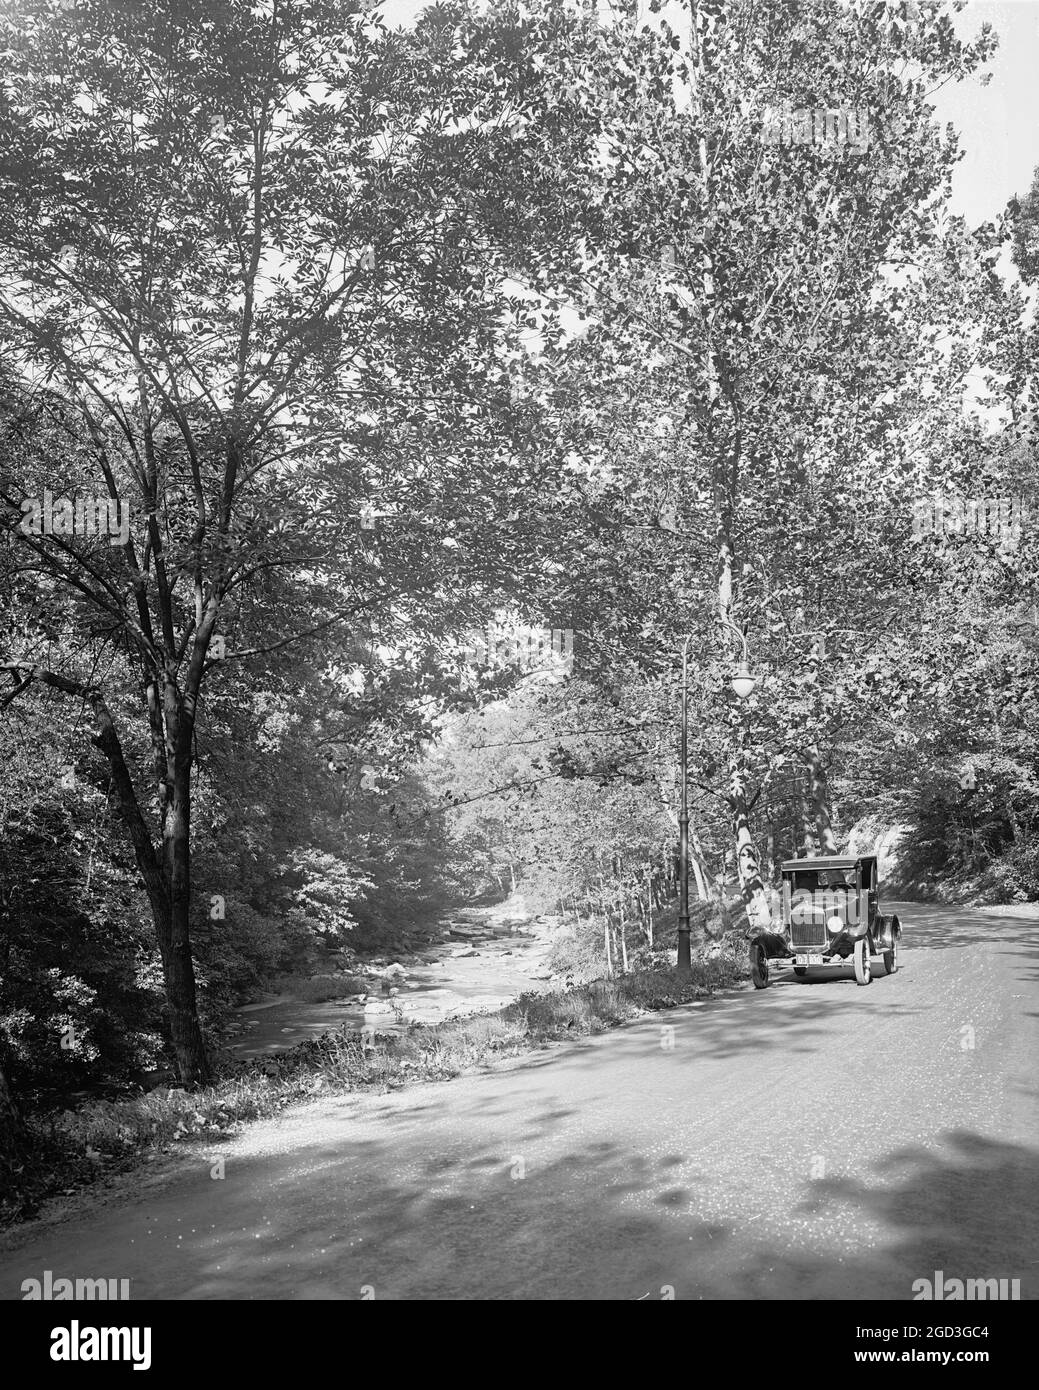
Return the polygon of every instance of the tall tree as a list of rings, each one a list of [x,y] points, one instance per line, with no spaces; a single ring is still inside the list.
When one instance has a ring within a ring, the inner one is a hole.
[[[309,0],[64,7],[23,0],[2,17],[9,43],[0,109],[0,335],[49,446],[42,454],[25,445],[5,460],[4,496],[23,620],[2,655],[15,693],[39,684],[83,703],[110,771],[110,798],[131,840],[153,915],[168,999],[171,1042],[184,1082],[207,1076],[190,943],[192,777],[205,692],[302,643],[347,654],[396,643],[418,671],[435,669],[439,638],[485,615],[491,599],[539,561],[521,557],[532,533],[504,522],[536,465],[517,440],[507,374],[493,365],[519,351],[520,311],[498,294],[505,270],[492,233],[498,136],[459,124],[472,103],[442,64],[442,36],[434,23],[413,40],[393,36],[354,7]],[[141,718],[150,756],[149,789],[137,777]],[[467,535],[466,517],[502,518],[497,532]]]
[[[972,45],[960,44],[941,5],[842,5],[826,0],[779,8],[710,0],[691,0],[682,28],[672,28],[656,3],[644,23],[630,4],[583,46],[552,47],[542,84],[594,144],[595,156],[574,173],[575,238],[570,264],[526,266],[529,281],[568,298],[590,327],[569,360],[596,358],[599,373],[576,389],[571,415],[575,475],[587,466],[586,496],[613,523],[612,542],[639,527],[650,543],[601,547],[620,605],[586,604],[598,636],[626,639],[654,671],[689,627],[724,668],[741,631],[784,647],[744,710],[723,714],[725,783],[744,898],[754,926],[768,923],[768,905],[749,821],[756,748],[813,757],[811,642],[833,620],[810,626],[820,590],[868,578],[879,603],[900,581],[889,543],[852,553],[847,540],[854,511],[876,510],[878,488],[910,505],[918,472],[908,441],[896,435],[905,412],[901,386],[914,346],[901,321],[927,257],[947,255],[957,235],[941,218],[957,147],[934,128],[925,93],[935,82],[975,72],[995,46],[987,26]],[[935,369],[948,316],[938,293],[928,299],[935,318],[924,334],[920,375],[939,378],[940,412],[963,408],[961,382]],[[630,404],[638,382],[638,438],[609,439],[620,412],[601,407],[608,392]],[[651,532],[665,500],[676,545],[661,549]],[[534,89],[525,137],[544,138],[540,94]],[[987,245],[961,248],[984,275]],[[532,7],[534,35],[552,26],[548,11]],[[705,536],[715,538],[709,585],[702,553]],[[636,615],[622,605],[635,592],[649,605]],[[778,698],[779,731],[762,702]],[[606,427],[598,430],[586,418],[597,405]],[[589,592],[600,575],[580,570]]]

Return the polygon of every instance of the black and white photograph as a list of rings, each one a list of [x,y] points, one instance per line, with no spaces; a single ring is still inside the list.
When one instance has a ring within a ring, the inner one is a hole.
[[[0,0],[0,1304],[0,1338],[44,1378],[184,1373],[186,1342],[220,1330],[202,1375],[305,1367],[333,1302],[702,1302],[683,1327],[723,1364],[802,1365],[819,1375],[893,1363],[1017,1367],[1039,1266],[1039,0]],[[276,1334],[263,1303],[294,1305]]]

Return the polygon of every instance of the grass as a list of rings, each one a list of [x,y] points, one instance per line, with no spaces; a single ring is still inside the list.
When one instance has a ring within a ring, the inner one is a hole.
[[[173,1088],[124,1099],[91,1102],[58,1116],[30,1121],[28,1145],[21,1161],[0,1175],[0,1224],[35,1216],[44,1198],[73,1190],[109,1173],[129,1169],[184,1141],[216,1143],[237,1133],[242,1126],[309,1099],[374,1089],[385,1090],[458,1076],[504,1056],[517,1056],[558,1040],[599,1033],[651,1011],[669,1008],[703,997],[746,978],[741,958],[727,955],[694,964],[692,976],[684,979],[673,970],[647,970],[544,994],[528,994],[500,1011],[431,1025],[409,1025],[398,1034],[367,1036],[341,1028],[275,1056],[232,1064],[213,1085],[189,1091]]]

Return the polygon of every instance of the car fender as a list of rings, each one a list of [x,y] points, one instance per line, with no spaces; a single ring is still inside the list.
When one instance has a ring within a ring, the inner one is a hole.
[[[847,926],[830,938],[829,953],[845,957],[852,953],[857,940],[868,934],[868,926],[864,923]]]
[[[753,942],[763,944],[768,959],[789,957],[792,952],[785,935],[768,930],[763,930],[752,938]]]

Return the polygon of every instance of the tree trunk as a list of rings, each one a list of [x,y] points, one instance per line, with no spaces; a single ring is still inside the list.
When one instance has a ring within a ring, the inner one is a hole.
[[[698,896],[701,901],[708,901],[710,896],[707,881],[707,871],[701,843],[694,828],[690,825],[689,835],[690,855],[690,862],[696,884]]]
[[[653,914],[654,905],[653,898],[653,889],[652,866],[651,862],[647,862],[647,880],[648,884],[647,905],[647,939],[649,947],[652,948],[653,944],[653,933],[654,929]]]
[[[726,935],[733,930],[732,916],[726,898],[724,888],[724,877],[717,882],[718,892],[718,904],[721,921],[721,935]]]
[[[821,854],[837,854],[837,845],[832,829],[828,801],[827,777],[817,746],[813,744],[808,747],[806,755],[809,805],[815,841]]]
[[[607,965],[607,975],[612,978],[613,972],[613,958],[611,948],[611,926],[603,876],[600,871],[599,875],[600,891],[600,908],[602,913],[604,925],[604,936]]]
[[[733,520],[737,504],[739,471],[742,447],[739,415],[729,374],[718,371],[717,384],[732,408],[735,428],[727,459],[716,461],[714,481],[715,506],[718,520],[717,601],[723,648],[728,648],[734,635],[732,622],[734,549],[732,540]],[[769,930],[772,925],[770,904],[761,875],[760,859],[751,835],[740,753],[742,734],[738,734],[730,758],[730,801],[738,878],[752,931]],[[692,6],[693,42],[698,45],[699,18],[695,1]],[[712,277],[710,293],[705,279],[705,299],[710,302],[714,289]]]
[[[832,829],[828,800],[827,778],[816,741],[811,741],[805,751],[806,783],[806,803],[804,815],[806,853],[834,854],[838,851]],[[820,635],[813,641],[808,660],[808,686],[814,693],[812,701],[817,718],[819,713],[820,670],[824,661],[825,636]]]
[[[11,1094],[2,1063],[0,1061],[0,1160],[10,1159],[16,1154],[23,1136],[23,1126],[20,1115]]]
[[[689,860],[700,901],[710,901],[710,892],[707,881],[708,872],[702,846],[691,818],[688,833]],[[677,830],[679,827],[678,817],[670,806],[665,806],[666,813]]]
[[[182,1084],[207,1083],[210,1079],[210,1070],[197,1010],[196,984],[188,932],[187,904],[177,903],[175,915],[159,928],[160,952],[166,996],[169,1038]]]
[[[805,777],[800,780],[798,788],[798,798],[801,826],[801,844],[798,857],[809,856],[816,853],[816,838],[815,819],[811,812],[811,799],[808,784],[808,776],[807,771]]]
[[[99,727],[94,742],[106,756],[113,777],[108,797],[128,830],[151,909],[160,954],[167,1000],[168,1035],[182,1083],[208,1082],[210,1073],[197,1013],[195,981],[189,938],[190,879],[190,787],[191,765],[190,724],[168,717],[167,728],[173,730],[169,758],[162,765],[169,769],[162,790],[165,799],[161,858],[157,853],[144,819],[108,706],[98,699],[94,707]]]
[[[169,1014],[170,1037],[181,1083],[205,1082],[210,1079],[209,1066],[197,1013],[196,989],[189,933],[190,892],[190,829],[191,783],[190,748],[183,747],[185,740],[180,736],[173,761],[173,796],[163,828],[163,861],[169,908],[160,925],[159,940]]]
[[[752,930],[770,930],[772,926],[771,908],[761,875],[759,857],[750,832],[744,784],[738,764],[734,763],[731,770],[730,791],[733,820],[733,830],[737,853],[737,870],[742,894]]]

